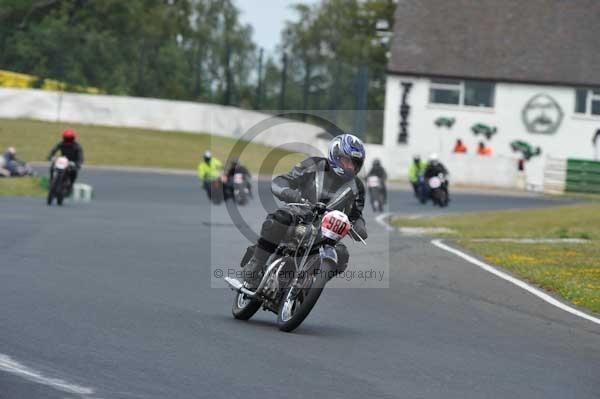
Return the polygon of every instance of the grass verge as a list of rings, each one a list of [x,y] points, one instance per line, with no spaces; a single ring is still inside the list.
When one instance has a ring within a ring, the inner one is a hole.
[[[45,160],[51,147],[60,139],[61,132],[66,126],[76,128],[79,142],[83,145],[85,154],[85,163],[91,165],[103,165],[149,167],[179,169],[196,169],[204,151],[209,148],[218,159],[225,161],[238,140],[231,138],[201,134],[156,131],[154,130],[44,122],[40,121],[0,119],[0,151],[9,146],[16,146],[20,158],[29,161],[41,161]],[[262,168],[280,173],[288,170],[305,156],[259,144],[250,143],[245,149],[240,159],[255,174]]]
[[[46,192],[41,185],[41,177],[23,177],[21,178],[0,178],[0,196],[17,196],[40,197],[46,197]]]
[[[600,203],[591,203],[535,209],[473,213],[422,219],[395,218],[391,223],[404,227],[446,227],[456,232],[442,235],[456,239],[459,245],[481,257],[491,264],[497,265],[533,284],[555,293],[576,305],[589,309],[593,312],[600,313]],[[539,243],[533,244],[488,241],[484,242],[474,241],[475,238],[581,238],[588,239],[589,243],[577,244],[560,243],[556,244]]]

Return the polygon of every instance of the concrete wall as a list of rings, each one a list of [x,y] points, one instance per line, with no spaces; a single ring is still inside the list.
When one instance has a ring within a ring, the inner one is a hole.
[[[509,144],[514,140],[522,140],[542,149],[542,155],[534,158],[526,165],[527,183],[537,186],[542,186],[545,156],[560,158],[593,158],[594,152],[591,142],[593,134],[600,126],[600,117],[588,117],[574,114],[575,100],[575,88],[500,83],[496,84],[495,105],[492,109],[475,107],[429,104],[429,79],[409,77],[388,76],[384,130],[384,144],[390,153],[389,161],[399,169],[405,170],[412,155],[416,153],[425,156],[432,152],[438,152],[443,161],[452,162],[456,171],[453,181],[484,181],[487,177],[489,185],[506,186],[508,182],[505,174],[509,172],[517,179],[516,166],[519,155],[512,152]],[[541,92],[555,99],[564,113],[560,128],[553,134],[529,133],[522,120],[522,111],[529,100]],[[397,140],[400,129],[400,109],[403,90],[400,82],[413,82],[407,101],[411,108],[408,118],[409,141],[407,145],[398,144]],[[457,138],[461,138],[473,155],[479,141],[484,140],[492,147],[494,156],[490,157],[467,156],[461,159],[450,154]],[[471,128],[476,122],[497,127],[498,131],[489,142],[472,133]],[[439,128],[433,122],[440,117],[450,117],[457,120],[451,129]]]
[[[0,118],[24,118],[48,121],[154,129],[166,131],[180,131],[194,133],[203,133],[238,138],[246,138],[247,132],[260,123],[272,119],[272,115],[229,107],[211,104],[118,96],[77,94],[26,89],[16,89],[0,88]],[[314,144],[317,135],[323,131],[320,127],[288,120],[270,120],[270,122],[285,122],[272,127],[265,127],[253,140],[273,146],[281,146],[289,148],[299,148],[292,143]]]
[[[259,134],[254,137],[253,141],[310,153],[314,155],[323,155],[327,153],[328,140],[317,137],[324,132],[322,128],[312,125],[284,119],[274,119],[268,114],[211,104],[118,96],[78,94],[27,89],[0,88],[0,118],[23,118],[56,122],[80,123],[84,124],[154,129],[166,131],[180,131],[194,133],[206,133],[222,136],[249,139],[248,131],[253,131],[258,124],[273,124],[277,126],[261,128]],[[367,147],[367,168],[374,158],[385,159],[389,154],[382,145],[369,145]],[[399,176],[393,170],[391,176]]]
[[[461,137],[473,149],[477,140],[469,131],[471,124],[481,122],[495,125],[499,115],[510,114],[500,106],[516,108],[513,124],[518,125],[521,112],[498,92],[496,111],[466,110],[431,106],[427,104],[428,94],[428,80],[412,80],[415,84],[408,99],[411,106],[409,133],[409,145],[396,145],[399,121],[399,109],[401,97],[399,78],[393,77],[387,82],[384,145],[367,144],[366,170],[375,158],[381,159],[391,178],[406,178],[408,166],[413,154],[419,153],[425,156],[433,151],[438,152],[451,171],[451,182],[502,187],[515,187],[519,184],[516,168],[517,156],[511,153],[508,145],[518,128],[511,129],[506,125],[499,126],[500,132],[491,140],[496,154],[492,159],[466,155],[455,156],[449,152],[456,137]],[[25,118],[49,121],[156,129],[160,130],[210,134],[238,138],[248,138],[247,133],[258,124],[268,121],[273,122],[272,115],[210,104],[115,96],[78,94],[43,91],[30,89],[2,89],[0,91],[0,118]],[[263,129],[253,140],[265,144],[303,151],[318,155],[326,154],[327,140],[318,137],[323,131],[320,127],[288,120],[277,120],[285,123]],[[440,115],[457,117],[457,121],[452,130],[437,129],[432,122]],[[535,136],[529,141],[537,145],[538,141],[532,139],[548,140],[552,138]],[[530,171],[535,163],[541,161],[536,159],[529,166]]]

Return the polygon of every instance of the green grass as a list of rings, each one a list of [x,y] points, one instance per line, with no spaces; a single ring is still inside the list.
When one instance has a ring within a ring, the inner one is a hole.
[[[446,227],[456,231],[458,233],[448,235],[464,238],[500,238],[504,237],[515,238],[584,238],[600,240],[600,203],[590,203],[534,209],[512,210],[461,214],[430,218],[415,219],[399,218],[394,218],[393,224],[405,227]]]
[[[210,149],[216,157],[224,162],[237,142],[236,139],[209,135],[177,132],[166,132],[143,129],[109,127],[105,126],[93,126],[25,120],[12,120],[0,119],[0,151],[9,146],[16,146],[20,158],[29,161],[44,161],[50,149],[60,138],[62,130],[66,127],[76,128],[79,142],[84,146],[86,164],[93,165],[131,166],[179,169],[195,169],[205,150]],[[288,170],[305,156],[259,144],[250,143],[239,158],[254,174],[261,170],[273,170],[278,173]]]
[[[458,240],[459,244],[468,250],[481,256],[488,262],[500,266],[534,284],[559,295],[576,305],[584,307],[594,312],[600,313],[600,246],[597,241],[587,244],[527,244],[509,243],[475,242],[467,240]]]
[[[0,196],[17,196],[40,197],[46,197],[46,191],[41,186],[41,177],[24,177],[22,178],[0,178]]]
[[[447,227],[456,232],[445,235],[456,239],[459,245],[483,258],[492,264],[500,266],[531,283],[557,294],[576,305],[586,308],[594,312],[600,313],[600,203],[589,203],[538,209],[487,212],[418,219],[395,218],[392,223],[405,227]],[[591,240],[587,243],[579,244],[562,243],[558,244],[532,244],[497,242],[476,242],[473,238],[582,238]]]

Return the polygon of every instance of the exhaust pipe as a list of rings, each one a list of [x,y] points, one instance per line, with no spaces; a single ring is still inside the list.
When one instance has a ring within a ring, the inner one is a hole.
[[[249,297],[253,298],[256,296],[256,292],[251,291],[244,287],[243,284],[239,280],[228,277],[223,278],[228,285],[229,285],[232,290],[243,293],[244,294]]]

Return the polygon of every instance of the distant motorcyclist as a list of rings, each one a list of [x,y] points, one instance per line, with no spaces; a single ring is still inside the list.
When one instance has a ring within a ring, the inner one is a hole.
[[[429,158],[427,165],[424,172],[424,177],[427,179],[439,175],[440,173],[446,176],[448,172],[445,166],[439,161],[439,157],[436,153],[432,153]]]
[[[432,153],[429,158],[424,174],[424,177],[427,182],[431,178],[442,174],[445,179],[449,173],[445,166],[439,161],[439,157],[436,153]],[[444,188],[449,199],[448,185],[449,185],[447,178],[444,181]]]
[[[76,181],[79,171],[84,161],[84,155],[82,146],[76,141],[76,134],[75,130],[71,128],[66,128],[62,134],[62,141],[58,142],[51,150],[47,158],[50,162],[57,152],[60,151],[61,155],[65,157],[74,164],[74,167],[70,167],[68,171],[72,185]],[[50,174],[52,180],[53,169],[51,166]]]
[[[233,158],[230,162],[225,172],[226,180],[226,185],[229,196],[233,192],[234,174],[242,174],[247,187],[251,197],[252,195],[251,174],[247,168],[236,158]]]
[[[386,186],[387,174],[381,163],[379,159],[375,159],[372,164],[371,168],[367,175],[367,179],[371,176],[375,176],[379,178],[382,186],[382,190],[384,199],[384,202],[387,202],[387,190]]]
[[[420,155],[413,155],[413,162],[409,165],[408,175],[409,181],[411,184],[415,195],[418,195],[418,191],[419,177],[423,175],[427,167],[427,162],[421,160]]]
[[[211,185],[214,180],[220,177],[222,170],[222,163],[217,159],[213,157],[211,151],[206,150],[203,155],[203,159],[198,165],[197,170],[198,178],[202,181],[203,187],[206,192],[208,197],[211,198]]]
[[[342,191],[350,187],[353,194],[347,202],[347,214],[356,231],[364,240],[367,236],[365,223],[362,214],[365,198],[363,183],[357,177],[365,158],[365,149],[361,140],[350,134],[343,134],[334,138],[329,144],[328,158],[310,157],[293,167],[291,171],[286,174],[278,176],[272,181],[272,192],[277,198],[286,203],[317,202],[327,203],[336,197]],[[268,259],[285,237],[289,227],[298,219],[300,211],[296,208],[285,205],[268,215],[262,226],[260,234],[253,256],[245,266],[244,273],[246,286],[251,289],[255,289],[260,281],[261,275]],[[341,242],[335,246],[338,257],[338,273],[346,269],[349,257],[348,249]],[[353,236],[356,241],[360,238]]]

